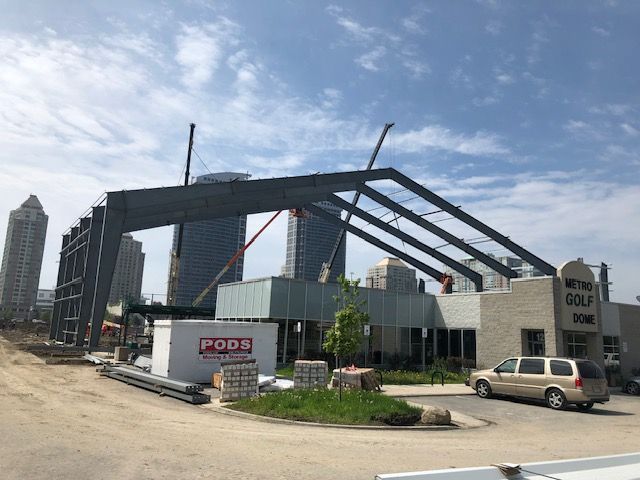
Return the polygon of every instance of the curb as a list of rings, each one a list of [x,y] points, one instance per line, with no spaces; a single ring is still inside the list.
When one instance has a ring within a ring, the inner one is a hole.
[[[465,430],[488,425],[488,422],[473,419],[475,422],[465,424],[464,419],[473,418],[460,414],[455,414],[457,420],[454,420],[454,412],[451,412],[452,416],[452,425],[434,425],[412,426],[385,426],[363,425],[347,425],[325,424],[314,422],[307,422],[269,417],[233,410],[223,407],[220,403],[218,399],[212,399],[211,403],[206,405],[200,405],[199,407],[206,410],[210,410],[222,414],[266,423],[303,426],[326,428],[334,428],[356,430],[371,430],[388,431],[390,430],[403,431],[409,430],[414,431],[425,431],[433,430],[438,431]],[[406,402],[421,409],[423,405]],[[476,422],[482,422],[482,424],[472,425]]]

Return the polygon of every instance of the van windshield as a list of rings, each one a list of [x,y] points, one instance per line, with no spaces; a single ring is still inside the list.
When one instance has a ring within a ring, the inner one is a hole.
[[[580,362],[576,362],[581,378],[594,379],[598,379],[605,378],[601,370],[598,365],[590,361],[584,361]]]

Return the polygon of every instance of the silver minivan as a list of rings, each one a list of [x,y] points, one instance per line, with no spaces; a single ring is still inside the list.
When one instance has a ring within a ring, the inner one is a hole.
[[[609,401],[609,392],[606,379],[600,367],[591,360],[554,357],[514,357],[505,360],[493,369],[481,370],[472,373],[469,378],[469,384],[481,398],[487,398],[494,394],[544,400],[550,408],[561,410],[574,403],[580,410],[585,411],[593,407],[594,403],[603,403]]]

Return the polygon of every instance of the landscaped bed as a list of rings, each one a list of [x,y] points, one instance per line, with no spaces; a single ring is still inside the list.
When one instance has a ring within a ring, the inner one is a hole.
[[[383,380],[383,384],[388,385],[399,385],[422,384],[430,384],[432,379],[433,370],[424,372],[400,370],[395,370],[391,371],[382,371]],[[444,371],[444,383],[449,384],[453,384],[464,383],[467,376],[466,374]],[[439,372],[433,378],[434,383],[436,384],[440,383],[441,379]]]
[[[378,393],[358,390],[343,390],[341,402],[337,390],[317,389],[315,390],[288,390],[270,393],[248,399],[244,399],[227,406],[227,408],[248,413],[265,416],[291,420],[329,424],[356,425],[412,425],[419,422],[423,411],[419,408],[410,406],[406,402],[388,397]]]

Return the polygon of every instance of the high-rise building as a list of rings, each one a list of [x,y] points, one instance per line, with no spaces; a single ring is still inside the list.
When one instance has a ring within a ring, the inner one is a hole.
[[[137,303],[140,302],[145,255],[142,251],[142,242],[135,240],[130,233],[124,233],[122,237],[113,276],[108,303],[115,304],[121,301]]]
[[[184,224],[182,244],[177,278],[173,275],[170,267],[168,293],[168,302],[182,306],[189,306],[211,282],[233,256],[245,243],[246,229],[246,215],[188,223]],[[198,176],[195,183],[202,184],[220,183],[247,179],[251,176],[243,173],[224,172]],[[244,255],[242,255],[221,278],[219,284],[241,281],[243,276]],[[201,307],[215,308],[218,288],[213,288],[201,303]],[[175,224],[171,257],[173,261],[177,249],[179,226]],[[171,299],[173,292],[175,292],[175,300]],[[173,284],[177,279],[177,285]]]
[[[398,258],[390,257],[385,257],[374,266],[369,268],[366,277],[366,287],[391,291],[410,293],[417,293],[416,270],[408,267]]]
[[[324,262],[328,262],[339,235],[341,228],[321,218],[316,216],[305,210],[302,215],[289,213],[287,237],[286,260],[281,272],[283,277],[301,279],[309,281],[317,281]],[[338,276],[345,273],[346,241],[345,233],[333,264],[329,278],[329,282],[335,282]],[[329,202],[324,201],[314,204],[339,218],[343,210]]]
[[[0,270],[0,304],[4,308],[12,310],[17,318],[28,318],[30,309],[35,309],[45,241],[48,217],[36,195],[31,195],[19,208],[10,212],[2,262]]]
[[[465,258],[458,261],[463,265],[481,274],[483,278],[483,290],[508,290],[510,287],[510,279],[501,275],[480,261],[474,258]],[[515,271],[519,277],[524,278],[543,276],[543,273],[525,261],[519,258],[511,256],[503,256],[497,257],[491,254],[487,255]],[[453,277],[453,284],[452,291],[458,293],[466,293],[475,292],[475,285],[471,280],[459,273],[447,267],[444,272]]]

